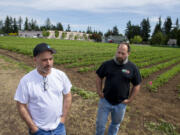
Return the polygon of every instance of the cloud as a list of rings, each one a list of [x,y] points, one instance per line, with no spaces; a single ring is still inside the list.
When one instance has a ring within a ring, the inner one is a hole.
[[[23,0],[7,0],[9,1],[2,0],[0,3],[0,7],[3,6],[10,6],[23,7],[27,7],[32,8],[38,10],[76,10],[80,11],[99,12],[118,12],[116,11],[122,12],[125,10],[127,10],[135,12],[141,11],[143,9],[141,8],[146,9],[146,7],[153,6],[162,8],[164,8],[162,7],[171,9],[173,7],[177,5],[180,5],[180,1],[178,0],[124,0],[126,1],[118,0],[65,0],[40,0],[31,0],[27,1]]]

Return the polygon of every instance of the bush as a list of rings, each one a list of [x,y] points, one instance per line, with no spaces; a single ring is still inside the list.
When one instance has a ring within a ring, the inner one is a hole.
[[[154,45],[161,45],[165,44],[166,38],[165,34],[164,36],[162,32],[157,32],[156,34],[152,36],[151,40],[151,44]]]
[[[80,37],[80,35],[78,33],[76,36],[75,34],[74,40],[78,40]]]
[[[142,43],[142,37],[138,35],[135,35],[137,36],[133,36],[135,37],[131,39],[130,42],[133,43],[137,44]]]
[[[64,31],[62,34],[62,39],[65,39],[67,35],[66,31],[65,33]]]
[[[88,38],[86,34],[85,33],[83,34],[84,40],[88,40]]]
[[[72,40],[73,40],[73,33],[72,33],[69,35],[69,39]]]
[[[90,39],[92,39],[97,42],[101,42],[102,40],[102,38],[100,34],[94,33],[90,35]]]
[[[57,30],[55,30],[55,37],[57,38],[59,35],[59,31]]]
[[[180,28],[177,33],[177,45],[180,46]]]
[[[42,35],[43,33],[43,37],[48,37],[50,34],[50,32],[45,30],[43,30]]]
[[[8,33],[9,36],[17,36],[19,34],[17,33]]]

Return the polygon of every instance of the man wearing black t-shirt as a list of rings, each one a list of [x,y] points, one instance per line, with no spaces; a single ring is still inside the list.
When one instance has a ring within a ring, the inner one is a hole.
[[[96,123],[96,135],[104,135],[105,127],[108,117],[109,113],[111,113],[111,119],[112,121],[109,127],[108,134],[109,135],[117,135],[120,125],[124,117],[124,116],[126,109],[126,105],[130,103],[134,98],[140,90],[141,76],[139,71],[135,64],[134,64],[128,60],[128,57],[130,53],[130,47],[128,43],[121,43],[118,47],[114,59],[104,62],[99,68],[96,72],[97,75],[96,82],[97,91],[100,98]],[[102,83],[104,78],[106,78],[104,87],[102,90]],[[130,83],[134,84],[133,85],[131,92],[130,90]]]

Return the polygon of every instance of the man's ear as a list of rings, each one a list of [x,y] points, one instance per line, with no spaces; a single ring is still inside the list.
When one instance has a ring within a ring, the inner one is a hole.
[[[34,57],[33,58],[34,63],[36,63],[37,59],[38,58]]]
[[[130,52],[128,52],[128,57],[130,54]]]

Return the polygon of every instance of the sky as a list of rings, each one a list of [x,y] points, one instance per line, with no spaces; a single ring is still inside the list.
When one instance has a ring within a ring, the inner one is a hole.
[[[28,17],[28,19],[35,19],[39,25],[45,25],[46,18],[50,18],[51,23],[55,25],[59,22],[61,22],[66,30],[68,23],[70,26],[72,31],[86,31],[88,26],[91,26],[92,30],[102,31],[104,33],[116,26],[118,27],[120,33],[124,34],[125,32],[127,22],[130,20],[132,24],[136,25],[140,25],[141,21],[145,18],[149,18],[151,26],[151,34],[153,31],[154,27],[157,22],[159,17],[161,17],[163,23],[167,17],[170,16],[174,25],[177,18],[180,20],[180,0],[0,0],[0,20],[5,20],[6,16],[10,16],[17,19],[21,16],[25,22],[25,17]]]

